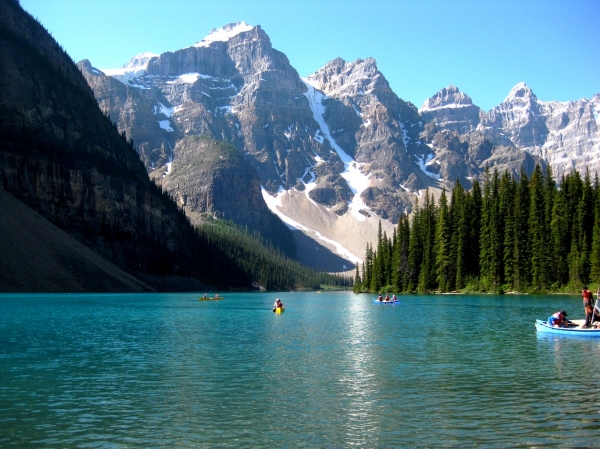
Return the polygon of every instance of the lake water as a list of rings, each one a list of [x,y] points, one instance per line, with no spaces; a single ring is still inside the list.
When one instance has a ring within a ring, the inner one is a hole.
[[[226,294],[226,300],[215,302],[198,301],[198,294],[54,295],[0,295],[0,447],[87,448],[163,447],[176,448],[291,448],[600,447],[600,339],[537,335],[533,323],[559,309],[566,309],[571,317],[584,317],[580,298],[573,296],[498,296],[456,295],[402,296],[399,305],[373,304],[372,296],[341,293]],[[276,296],[285,303],[286,312],[278,316],[270,310]]]

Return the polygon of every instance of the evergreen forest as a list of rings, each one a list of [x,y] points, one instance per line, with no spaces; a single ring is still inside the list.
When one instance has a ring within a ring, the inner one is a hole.
[[[216,285],[245,286],[244,289],[253,284],[255,288],[262,288],[267,290],[314,289],[319,289],[327,287],[340,288],[352,287],[352,278],[344,275],[330,274],[313,270],[286,256],[279,250],[263,239],[258,232],[251,232],[227,221],[213,219],[206,214],[204,223],[195,228],[203,247],[201,251],[202,257],[207,259],[213,271],[212,283]]]
[[[356,266],[354,292],[395,292],[399,293],[456,292],[480,292],[503,293],[508,291],[534,293],[559,292],[577,292],[586,284],[600,283],[600,183],[597,173],[592,182],[589,171],[582,177],[578,171],[563,175],[559,184],[554,178],[550,166],[543,170],[538,164],[529,178],[522,168],[518,176],[487,169],[481,181],[475,180],[468,192],[458,180],[450,192],[443,190],[437,202],[429,189],[418,201],[410,217],[402,215],[391,237],[381,232],[380,224],[376,247],[368,243],[362,271]]]

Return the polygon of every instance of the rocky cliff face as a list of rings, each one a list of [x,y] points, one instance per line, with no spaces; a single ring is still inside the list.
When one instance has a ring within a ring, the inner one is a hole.
[[[467,95],[463,93],[455,86],[450,85],[425,101],[419,110],[420,115],[426,123],[434,123],[443,129],[456,132],[460,134],[464,134],[475,129],[480,122],[484,112],[478,107],[472,103],[472,99]]]
[[[501,172],[508,171],[512,174],[518,176],[522,166],[529,174],[537,162],[543,164],[541,159],[519,149],[510,138],[489,123],[489,116],[472,103],[472,99],[454,86],[448,86],[424,102],[419,111],[427,123],[421,136],[432,150],[434,154],[428,162],[428,168],[443,180],[458,180],[464,185],[469,186],[471,179],[480,177],[487,167],[495,167]]]
[[[370,180],[362,191],[357,192],[368,209],[383,218],[395,222],[400,214],[411,209],[411,192],[431,186],[433,181],[419,168],[416,162],[426,157],[431,151],[419,140],[422,124],[415,107],[399,98],[391,89],[387,81],[377,68],[375,60],[371,58],[350,63],[338,58],[308,77],[307,82],[326,96],[320,101],[324,109],[322,116],[323,122],[321,129],[325,128],[328,138],[355,161],[360,168],[362,174]]]
[[[475,108],[468,97],[453,87],[448,87],[426,101],[420,109],[421,116],[436,126],[424,136],[427,141],[438,149],[439,156],[449,148],[440,136],[435,137],[437,131],[443,131],[461,142],[485,140],[492,150],[491,159],[484,159],[481,163],[497,166],[499,170],[506,168],[515,173],[519,173],[520,163],[530,168],[537,162],[550,165],[558,180],[563,173],[577,170],[583,173],[588,169],[593,173],[600,170],[600,137],[598,133],[600,94],[589,100],[585,99],[565,103],[540,101],[526,84],[520,82],[509,93],[502,103],[486,113],[480,111],[475,121]],[[471,110],[470,116],[457,112]],[[478,170],[474,170],[468,176],[477,176]],[[454,175],[464,170],[450,170]],[[440,173],[446,176],[444,168],[440,168]]]
[[[488,112],[482,122],[482,126],[492,128],[503,134],[520,149],[545,160],[553,167],[555,175],[559,176],[574,169],[584,173],[588,168],[593,173],[600,170],[600,135],[598,131],[600,122],[599,109],[599,95],[594,96],[591,100],[584,99],[570,102],[541,102],[525,83],[520,83],[511,90],[507,97],[500,105]]]

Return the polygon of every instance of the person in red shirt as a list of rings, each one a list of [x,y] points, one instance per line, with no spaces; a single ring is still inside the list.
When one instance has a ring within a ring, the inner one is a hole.
[[[591,291],[587,286],[584,286],[581,294],[583,301],[584,311],[586,319],[583,327],[587,327],[592,324],[593,320],[594,311],[593,304],[593,295]]]

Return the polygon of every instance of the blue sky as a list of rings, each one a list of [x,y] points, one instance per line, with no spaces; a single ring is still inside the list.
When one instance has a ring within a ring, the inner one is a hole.
[[[285,53],[302,78],[307,76],[337,57],[350,61],[372,57],[376,59],[378,67],[399,97],[420,107],[424,100],[451,83],[471,97],[474,103],[487,111],[501,102],[513,86],[523,80],[542,101],[565,101],[591,97],[600,91],[600,0],[254,0],[19,0],[23,8],[40,21],[76,62],[88,58],[96,68],[118,68],[138,53],[172,51],[195,44],[215,28],[238,21],[261,26],[269,36],[274,48]]]

